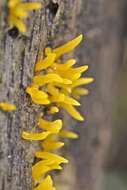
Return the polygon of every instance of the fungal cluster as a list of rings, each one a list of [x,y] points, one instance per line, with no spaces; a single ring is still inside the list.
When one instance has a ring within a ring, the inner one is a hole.
[[[29,96],[32,103],[43,107],[46,111],[42,113],[38,119],[35,128],[38,132],[34,133],[26,131],[22,131],[22,138],[26,140],[33,141],[38,141],[40,146],[39,150],[36,150],[33,155],[36,160],[32,167],[32,190],[57,190],[54,186],[52,177],[49,173],[53,170],[61,170],[62,168],[61,164],[67,164],[68,160],[61,156],[56,153],[56,150],[61,148],[64,146],[64,142],[59,139],[63,138],[67,138],[74,139],[79,138],[77,134],[68,130],[63,129],[62,123],[62,119],[59,119],[59,114],[55,116],[58,117],[55,121],[52,116],[52,115],[59,112],[63,108],[70,116],[77,120],[82,121],[85,119],[83,117],[76,108],[81,105],[79,101],[81,96],[88,94],[88,90],[80,86],[88,84],[93,81],[93,78],[86,77],[82,77],[82,74],[88,69],[88,65],[77,67],[75,67],[76,61],[75,59],[69,59],[63,62],[61,57],[66,54],[73,50],[81,41],[84,36],[80,35],[66,44],[54,49],[48,48],[50,47],[45,48],[45,53],[43,59],[39,59],[35,65],[34,70],[34,75],[31,81],[31,84],[26,88],[26,92]],[[41,4],[36,2],[26,2],[19,0],[8,0],[8,15],[7,20],[10,28],[14,27],[21,32],[26,32],[26,26],[22,20],[29,17],[28,11],[42,8],[41,7]],[[8,111],[15,110],[16,106],[12,104],[5,102],[0,102],[0,108],[4,111]],[[47,113],[50,117],[47,117]]]
[[[26,88],[26,92],[30,97],[33,103],[34,104],[43,105],[47,110],[48,114],[53,114],[58,112],[61,108],[65,110],[74,118],[78,120],[83,121],[84,119],[75,107],[80,106],[79,100],[81,95],[85,95],[88,94],[88,90],[78,86],[81,86],[93,82],[93,78],[81,77],[82,73],[83,73],[88,69],[88,65],[77,67],[73,67],[76,63],[76,59],[70,59],[63,63],[61,60],[61,56],[71,51],[80,43],[82,39],[82,35],[79,36],[66,44],[55,49],[47,48],[45,50],[45,55],[44,59],[38,60],[34,67],[35,72],[30,85]],[[61,119],[53,120],[47,120],[44,112],[42,117],[41,116],[35,126],[42,131],[34,133],[23,131],[22,136],[23,139],[33,141],[40,141],[40,150],[36,150],[35,155],[37,162],[32,166],[32,170],[33,190],[55,190],[53,183],[52,178],[49,174],[50,171],[55,170],[62,170],[61,164],[68,163],[68,160],[63,157],[52,152],[64,146],[64,142],[59,141],[60,137],[65,138],[70,138],[74,139],[78,137],[76,133],[69,131],[63,129]]]

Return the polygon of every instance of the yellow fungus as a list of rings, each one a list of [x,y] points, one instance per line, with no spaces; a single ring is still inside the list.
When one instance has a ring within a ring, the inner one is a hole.
[[[60,130],[59,136],[64,138],[77,139],[78,138],[78,134],[75,133],[70,131],[62,130],[61,132]]]
[[[50,151],[51,150],[58,149],[64,146],[64,143],[59,141],[47,140],[46,140],[42,142],[42,145],[45,151]],[[59,132],[59,134],[60,134],[60,133]]]
[[[74,83],[70,86],[73,88],[77,87],[78,86],[85,85],[83,84],[88,84],[92,82],[93,82],[94,79],[92,78],[81,78],[77,80],[73,82]]]
[[[48,54],[48,55],[44,60],[40,60],[36,63],[35,67],[35,71],[39,71],[43,69],[45,69],[52,65],[55,60],[56,55],[53,53],[52,53]]]
[[[38,186],[32,189],[33,190],[55,190],[53,186],[53,182],[51,177],[48,175]]]
[[[47,105],[51,103],[49,99],[44,99],[40,100],[37,98],[32,98],[33,102],[33,103],[41,105]]]
[[[65,96],[65,98],[63,102],[66,104],[75,105],[76,106],[80,106],[80,103],[74,99],[68,96]]]
[[[11,111],[16,110],[16,106],[12,104],[4,102],[0,102],[0,109],[2,109],[4,111]]]
[[[74,39],[70,41],[64,45],[54,49],[53,51],[56,55],[57,60],[61,55],[62,55],[66,53],[67,53],[75,48],[81,41],[83,37],[83,35],[80,35]]]
[[[26,88],[26,92],[30,95],[31,95],[31,97],[39,99],[44,99],[48,97],[47,93],[41,90],[38,90],[38,88],[34,86],[29,86]]]
[[[49,160],[43,160],[41,161],[40,161],[37,163],[32,167],[32,176],[33,180],[38,181],[41,176],[46,173],[50,171],[51,170],[55,170],[56,169],[61,170],[62,169],[60,165],[59,167],[59,164],[55,163],[55,161]]]
[[[39,133],[30,133],[23,131],[22,136],[23,139],[28,140],[43,140],[48,137],[48,135],[52,134],[49,132],[50,131]]]
[[[45,50],[45,55],[48,56],[48,54],[52,53],[52,49],[50,47],[46,47]]]
[[[59,108],[55,106],[53,106],[49,108],[48,113],[51,114],[58,113],[59,112]]]
[[[10,15],[8,19],[8,23],[10,27],[13,27],[14,26],[18,28],[20,32],[24,33],[25,31],[26,33],[26,27],[24,23],[19,19],[16,17],[12,15]]]
[[[43,174],[47,173],[50,169],[50,167],[46,165],[42,164],[42,166],[40,162],[44,162],[42,161],[38,162],[32,167],[32,176],[33,180],[39,181],[39,179]],[[48,161],[49,163],[49,160]]]
[[[26,92],[30,95],[33,102],[33,103],[43,105],[50,104],[50,100],[48,98],[47,92],[46,94],[44,91],[40,90],[38,90],[38,88],[34,86],[30,86],[26,88]]]
[[[56,71],[56,74],[60,75],[60,76],[65,78],[71,81],[73,80],[74,80],[78,79],[81,75],[81,73],[79,72],[75,72],[75,71],[71,69],[72,70],[67,70],[66,72],[61,70],[60,71]],[[69,83],[71,84],[73,82]]]
[[[52,160],[59,164],[64,163],[68,163],[68,160],[62,157],[52,153],[41,151],[43,152],[39,151],[35,153],[35,156],[38,158],[47,159]]]
[[[80,114],[72,105],[61,103],[59,103],[58,106],[62,107],[64,109],[74,118],[80,121],[83,121],[84,119]]]
[[[27,2],[23,2],[20,0],[9,0],[8,3],[8,21],[9,27],[15,27],[13,26],[17,27],[20,32],[26,32],[26,27],[22,20],[22,18],[27,18],[29,16],[28,11],[32,10],[39,9],[42,7],[41,3],[34,2],[30,3],[31,2],[25,3]]]
[[[59,75],[55,74],[45,74],[47,75],[42,75],[34,76],[33,78],[33,82],[35,85],[42,86],[48,83],[56,82],[61,83],[63,83],[63,80]]]
[[[28,16],[28,12],[25,10],[20,6],[21,7],[16,7],[12,9],[15,14],[15,17],[27,18]]]
[[[53,134],[57,134],[61,129],[62,127],[62,120],[59,119],[51,122],[52,121],[47,121],[41,118],[40,120],[39,118],[38,127],[44,130],[46,130]]]
[[[65,96],[64,94],[60,93],[57,95],[51,96],[50,99],[51,102],[64,102]]]
[[[71,93],[71,85],[67,85],[60,83],[54,82],[54,84],[53,82],[54,86],[65,90],[69,93]]]
[[[58,95],[59,93],[59,92],[58,88],[57,88],[51,84],[48,84],[47,89],[48,93],[50,93],[52,95]]]
[[[13,7],[20,1],[18,0],[9,0],[8,3],[8,7]]]
[[[61,83],[66,84],[72,84],[72,81],[66,78],[63,78],[63,82]],[[56,82],[57,82],[57,81],[56,80]]]
[[[73,72],[77,72],[81,73],[85,72],[88,68],[88,65],[84,65],[86,66],[82,66],[75,68],[71,68],[70,71]]]
[[[66,69],[66,73],[64,70],[58,70],[56,73],[60,75],[62,77],[72,80],[78,80],[76,79],[80,78],[82,72],[86,71],[88,68],[87,64],[86,66],[82,66],[77,68],[71,68],[67,70]]]
[[[79,102],[72,98],[68,96],[67,97],[64,93],[60,93],[57,95],[51,96],[50,99],[51,102],[61,102],[72,105],[78,106],[81,104]]]
[[[37,74],[33,76],[32,85],[27,87],[26,91],[30,96],[34,104],[50,104],[46,108],[48,114],[58,113],[60,107],[65,110],[74,118],[82,122],[84,119],[74,106],[79,106],[80,104],[76,99],[80,98],[80,96],[88,94],[88,90],[83,88],[78,87],[92,82],[94,78],[81,78],[82,73],[88,69],[88,65],[77,67],[73,67],[77,61],[74,59],[70,59],[63,63],[61,63],[60,56],[74,49],[81,41],[83,36],[79,35],[78,37],[65,44],[60,47],[54,49],[48,48],[50,47],[45,48],[45,58],[37,61],[35,65],[35,71],[39,71],[43,70],[42,74],[35,73]],[[78,134],[67,130],[62,130],[62,120],[58,119],[53,121],[49,121],[39,117],[37,125],[42,132],[37,133],[33,133],[23,132],[22,135],[23,138],[29,140],[40,140],[42,150],[35,152],[35,157],[37,158],[37,162],[32,166],[33,190],[56,190],[53,184],[51,177],[47,176],[45,179],[46,174],[52,170],[58,169],[59,170],[63,168],[59,165],[63,163],[68,163],[68,160],[56,154],[49,152],[50,151],[56,150],[64,146],[64,142],[55,140],[61,138],[59,137],[74,139],[78,138]],[[15,15],[19,16],[18,21],[16,21],[19,25],[24,23],[19,23],[21,18],[28,17],[28,9],[30,10],[26,3],[26,8],[23,6],[15,10]],[[15,6],[14,3],[20,0],[11,0],[11,6]],[[44,87],[42,91],[40,87]],[[31,9],[33,9],[32,4],[31,5]]]
[[[88,95],[89,91],[87,89],[81,88],[75,88],[72,90],[72,94],[81,95]]]
[[[20,4],[20,8],[21,8],[27,11],[29,10],[33,10],[42,8],[42,7],[41,3],[35,2],[27,2],[29,3],[25,2]]]
[[[65,63],[61,64],[55,63],[51,66],[55,69],[53,70],[57,70],[60,71],[58,70],[66,71],[67,70],[76,63],[76,60],[75,59],[71,59],[69,60]]]

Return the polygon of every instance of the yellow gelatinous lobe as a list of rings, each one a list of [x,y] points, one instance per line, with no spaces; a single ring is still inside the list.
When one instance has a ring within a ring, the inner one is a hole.
[[[32,189],[33,190],[55,190],[54,186],[53,188],[53,183],[52,178],[48,175],[38,186]]]
[[[55,163],[55,161],[49,160],[44,160],[40,161],[33,166],[32,169],[32,177],[35,181],[39,181],[39,178],[46,173],[52,170],[61,170],[62,169],[60,165],[59,167],[59,164]]]
[[[39,71],[43,69],[45,69],[52,65],[55,60],[56,55],[53,53],[52,53],[48,54],[48,55],[44,60],[40,60],[36,63],[35,67],[35,71]]]
[[[81,88],[76,88],[72,90],[72,94],[81,95],[88,95],[89,91],[87,89]]]
[[[30,133],[23,131],[22,136],[23,139],[28,140],[43,140],[47,138],[49,134],[50,136],[51,133],[49,131],[40,133]]]
[[[44,161],[39,161],[41,162],[37,162],[32,168],[32,176],[33,180],[38,181],[39,181],[39,179],[43,174],[47,173],[50,169],[50,167],[45,164],[43,164],[39,163]],[[49,160],[48,161],[49,163]]]
[[[90,92],[86,89],[82,88],[73,88],[72,91],[72,95],[75,99],[79,100],[80,98],[80,96],[84,95],[88,95],[89,93]]]
[[[61,103],[57,104],[64,109],[74,118],[80,121],[83,121],[84,119],[80,114],[72,105]]]
[[[38,88],[34,86],[30,86],[26,88],[26,92],[30,95],[33,102],[33,103],[43,105],[50,104],[50,100],[48,98],[47,92],[46,94],[44,91],[40,90],[38,90]]]
[[[30,95],[32,95],[30,96],[34,98],[37,97],[39,99],[44,99],[48,97],[47,93],[41,90],[37,90],[39,89],[35,86],[29,86],[26,88],[26,92]]]
[[[25,31],[26,33],[26,27],[24,23],[19,19],[16,17],[12,15],[10,15],[8,19],[8,23],[10,27],[13,27],[14,26],[19,29],[19,31],[24,33]]]
[[[69,80],[73,81],[78,79],[79,77],[80,79],[81,74],[76,72],[66,71],[67,72],[61,71],[57,72],[57,75],[58,73],[61,77],[65,77]],[[72,83],[71,81],[70,85]]]
[[[12,104],[4,102],[0,102],[0,109],[2,109],[4,111],[11,111],[16,110],[16,106]]]
[[[70,41],[64,45],[57,48],[52,51],[56,54],[56,58],[58,58],[62,55],[66,53],[67,53],[75,48],[81,41],[83,37],[83,35],[79,35],[78,37]]]
[[[45,50],[45,55],[48,56],[48,54],[52,53],[52,49],[50,47],[46,47]]]
[[[92,78],[81,78],[77,80],[73,82],[74,83],[70,86],[73,88],[77,87],[78,86],[85,85],[83,84],[88,84],[94,81],[94,79]]]
[[[50,104],[50,100],[46,99],[38,100],[40,99],[35,98],[31,99],[33,100],[33,103],[41,105],[46,105]]]
[[[47,89],[48,93],[50,93],[52,95],[58,95],[59,93],[59,92],[58,88],[52,85],[53,84],[48,84]]]
[[[80,103],[76,100],[68,96],[65,96],[64,103],[67,104],[78,106],[80,106]]]
[[[26,27],[22,20],[23,18],[27,18],[29,16],[28,11],[33,10],[40,9],[42,7],[41,3],[34,2],[30,3],[31,2],[25,3],[27,2],[23,2],[20,0],[9,0],[8,3],[8,21],[9,27],[15,27],[13,26],[17,27],[20,32],[26,32]]]
[[[47,140],[46,140],[42,142],[42,145],[45,151],[50,151],[56,149],[58,149],[64,146],[64,143],[59,141]],[[61,133],[60,131],[59,135]]]
[[[58,113],[59,112],[59,108],[55,106],[53,106],[49,108],[48,113],[51,114]]]
[[[61,130],[63,131],[60,131],[59,136],[64,138],[77,139],[78,138],[78,134],[75,133],[70,131],[65,130]]]
[[[65,95],[61,93],[60,93],[57,95],[51,96],[50,99],[51,102],[63,102],[65,98]]]
[[[59,164],[64,163],[68,163],[68,160],[62,157],[52,153],[41,151],[43,152],[39,151],[35,153],[35,156],[38,158],[47,159],[52,160]]]
[[[38,127],[44,130],[46,130],[53,134],[56,134],[61,130],[62,126],[62,120],[58,119],[60,120],[51,121],[53,122],[45,120],[41,118],[40,120],[39,118]]]
[[[62,83],[67,85],[72,84],[72,81],[66,78],[63,78],[63,82]]]
[[[82,72],[86,71],[88,68],[88,66],[80,66],[82,67],[75,68],[71,68],[66,71],[66,72],[63,70],[58,70],[56,73],[63,77],[67,77],[65,78],[72,80],[76,80],[80,77]]]
[[[62,71],[66,71],[67,70],[76,63],[76,60],[75,59],[71,59],[69,60],[65,63],[61,64],[55,63],[51,66],[55,69],[54,70]]]
[[[33,2],[27,2],[29,3],[25,2],[20,4],[20,8],[21,8],[27,11],[30,10],[40,9],[42,7],[41,3]]]
[[[57,102],[55,103],[60,102],[62,102],[66,104],[78,106],[81,104],[76,100],[68,96],[67,96],[63,93],[59,93],[58,95],[50,97],[50,101],[53,102]]]
[[[81,66],[76,68],[70,69],[70,71],[75,72],[83,73],[84,72],[87,70],[88,70],[88,65],[84,65],[86,66]]]
[[[45,74],[47,75],[42,75],[34,76],[33,78],[33,82],[35,85],[42,86],[48,83],[56,82],[61,83],[63,83],[63,79],[57,74]]]
[[[58,88],[59,88],[63,89],[69,93],[71,93],[72,89],[71,90],[71,85],[67,85],[60,83],[56,83],[55,81],[54,85]]]

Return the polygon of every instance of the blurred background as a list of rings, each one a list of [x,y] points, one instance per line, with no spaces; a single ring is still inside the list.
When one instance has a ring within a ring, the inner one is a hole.
[[[83,42],[75,52],[79,60],[79,65],[88,64],[89,66],[89,70],[86,75],[94,77],[96,81],[91,85],[87,85],[90,91],[89,95],[81,99],[82,105],[80,110],[85,116],[87,120],[83,123],[72,123],[72,129],[80,135],[80,139],[69,142],[66,148],[71,161],[69,165],[65,170],[58,189],[65,190],[114,190],[127,190],[127,0],[83,0],[81,6],[80,14],[78,14],[76,23],[77,33],[83,33],[85,38]]]

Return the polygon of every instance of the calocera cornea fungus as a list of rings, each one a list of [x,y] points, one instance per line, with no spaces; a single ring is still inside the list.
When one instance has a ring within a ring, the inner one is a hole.
[[[76,120],[83,121],[84,117],[79,113],[76,107],[80,106],[79,100],[81,95],[88,95],[89,91],[81,86],[91,83],[93,80],[93,78],[87,77],[82,77],[82,74],[88,69],[88,65],[77,67],[75,67],[76,61],[75,59],[70,59],[63,63],[60,61],[60,57],[74,49],[81,41],[83,36],[79,35],[78,37],[63,45],[57,48],[53,49],[47,47],[45,50],[45,59],[39,59],[35,65],[34,71],[35,71],[34,75],[32,79],[32,83],[26,88],[26,92],[31,98],[32,103],[40,105],[47,106],[47,114],[53,114],[58,112],[61,108],[65,110]],[[41,131],[35,133],[27,132],[23,131],[22,137],[27,140],[36,140],[40,141],[40,150],[35,152],[35,157],[40,160],[34,164],[32,168],[33,190],[55,190],[51,176],[46,174],[53,170],[61,170],[62,168],[61,164],[68,163],[68,160],[52,152],[52,151],[60,148],[64,146],[64,142],[59,141],[59,138],[66,138],[75,139],[79,137],[76,133],[66,130],[62,130],[62,120],[58,119],[54,121],[49,121],[44,118],[44,112],[42,117],[38,119],[38,121],[36,125]]]
[[[26,26],[22,20],[27,18],[29,17],[29,13],[28,12],[32,10],[40,9],[42,7],[41,3],[37,2],[25,2],[21,0],[8,0],[8,14],[7,18],[8,24],[10,28],[15,27],[21,32],[26,32]]]
[[[11,111],[16,110],[16,106],[13,104],[11,104],[7,102],[0,102],[0,109],[4,111]]]

